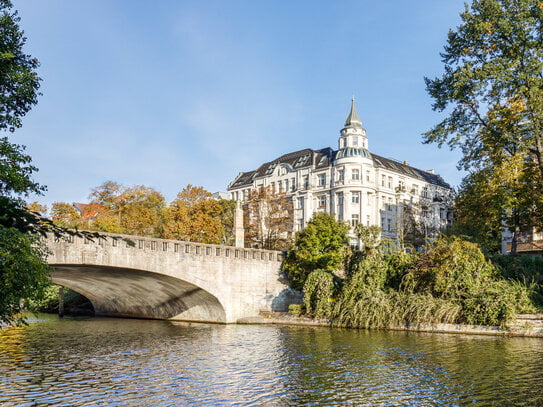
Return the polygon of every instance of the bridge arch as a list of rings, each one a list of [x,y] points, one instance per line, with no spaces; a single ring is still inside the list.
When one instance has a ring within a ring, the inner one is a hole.
[[[217,297],[202,288],[187,281],[171,276],[150,271],[131,268],[83,264],[53,264],[51,274],[52,282],[66,287],[82,294],[90,300],[97,315],[161,319],[175,319],[226,323],[226,314],[223,306]]]

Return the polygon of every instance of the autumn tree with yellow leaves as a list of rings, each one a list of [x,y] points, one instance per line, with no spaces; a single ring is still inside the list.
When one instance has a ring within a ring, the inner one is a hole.
[[[227,204],[231,201],[213,199],[211,193],[201,187],[196,187],[189,184],[177,195],[177,199],[172,202],[165,212],[165,217],[163,231],[163,237],[166,238],[213,244],[229,243],[230,237],[232,233],[228,221],[232,216],[234,206]]]

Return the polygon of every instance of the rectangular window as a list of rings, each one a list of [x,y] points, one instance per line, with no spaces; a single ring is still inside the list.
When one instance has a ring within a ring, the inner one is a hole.
[[[358,137],[354,136],[356,137],[353,137],[353,146],[358,146]]]
[[[298,209],[303,210],[304,208],[304,197],[300,197],[299,199],[298,197]]]
[[[285,192],[288,192],[289,190],[289,181],[287,178],[285,181]]]
[[[309,187],[309,177],[310,176],[306,175],[303,178],[303,184],[305,189],[308,189]]]
[[[343,193],[338,193],[337,196],[337,200],[339,206],[343,205]]]
[[[428,188],[427,186],[424,186],[422,191],[422,195],[424,198],[428,198],[429,197],[429,193]]]
[[[326,206],[326,196],[324,195],[322,195],[318,197],[318,207],[321,208],[325,208]]]
[[[339,170],[338,173],[338,181],[343,181],[344,179],[344,170]]]
[[[367,203],[368,207],[371,207],[372,205],[371,193],[369,191],[367,194]]]
[[[405,182],[401,180],[400,179],[398,186],[399,192],[405,192],[406,188],[405,187]]]
[[[392,232],[392,221],[393,220],[389,219],[387,221],[387,228],[388,232]]]
[[[367,215],[366,218],[366,226],[370,226],[370,215]]]
[[[318,185],[322,187],[326,186],[326,174],[319,174],[318,177]]]
[[[392,188],[392,177],[389,176],[388,179],[387,187],[390,189]]]
[[[359,204],[360,202],[360,192],[352,192],[352,203]]]
[[[370,171],[366,171],[366,180],[369,184],[370,180]]]
[[[163,242],[163,251],[167,251],[168,249],[168,244],[167,242]]]
[[[294,191],[295,191],[296,186],[295,179],[296,178],[291,178],[291,190]]]
[[[389,197],[388,200],[388,208],[386,208],[390,211],[394,210],[393,209],[393,205],[392,198]]]
[[[351,226],[354,228],[355,227],[359,224],[359,215],[357,214],[352,214],[351,222]]]
[[[352,172],[352,180],[359,180],[360,178],[360,170],[358,169],[353,169]]]
[[[386,176],[384,175],[382,175],[381,180],[381,186],[385,187],[386,183]]]
[[[382,217],[381,220],[381,228],[384,232],[385,228],[385,221],[386,221],[384,217]]]

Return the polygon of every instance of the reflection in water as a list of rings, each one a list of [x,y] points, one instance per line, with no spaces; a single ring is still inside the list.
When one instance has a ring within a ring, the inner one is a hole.
[[[138,405],[302,405],[306,404],[407,405],[543,405],[543,389],[539,381],[543,357],[543,340],[535,338],[501,338],[495,337],[349,330],[305,327],[251,326],[194,324],[174,322],[91,318],[58,320],[52,316],[24,327],[0,330],[0,405],[102,405],[107,404]]]

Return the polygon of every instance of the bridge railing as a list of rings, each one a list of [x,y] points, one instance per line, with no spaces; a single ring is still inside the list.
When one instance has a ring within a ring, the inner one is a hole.
[[[273,261],[282,262],[284,258],[283,252],[268,250],[227,246],[175,240],[153,238],[140,236],[107,233],[99,232],[103,237],[91,239],[87,237],[72,236],[60,237],[56,237],[51,234],[47,236],[47,240],[53,242],[64,242],[68,244],[93,244],[105,247],[122,247],[149,252],[170,252],[187,255],[225,257],[234,259],[245,260]]]

